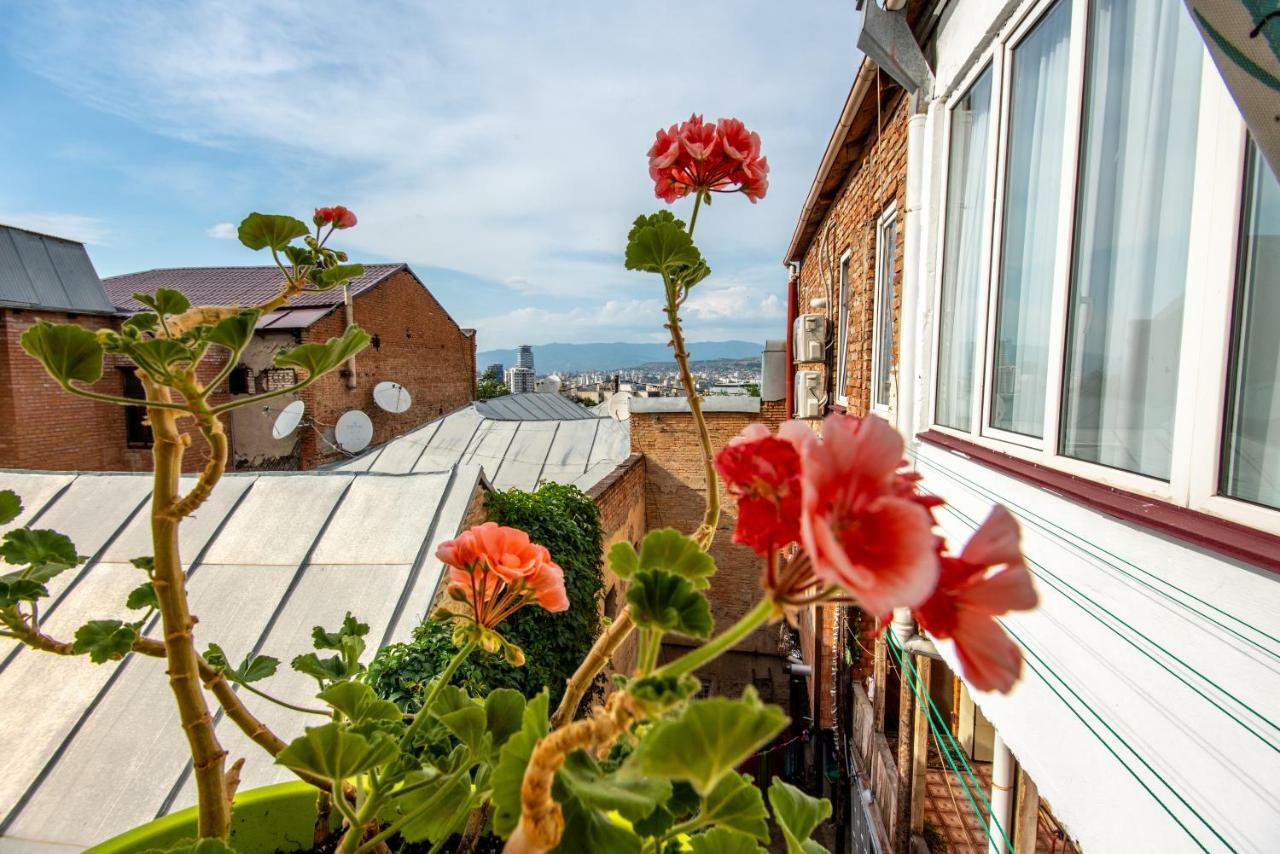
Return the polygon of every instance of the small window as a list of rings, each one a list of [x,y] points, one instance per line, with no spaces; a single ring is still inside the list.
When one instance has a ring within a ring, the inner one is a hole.
[[[873,409],[885,409],[889,407],[892,393],[892,376],[894,348],[894,306],[896,299],[896,261],[897,225],[895,208],[891,206],[880,218],[877,227],[874,309],[873,354],[871,402]]]
[[[124,408],[127,446],[131,448],[150,448],[153,444],[153,435],[151,427],[146,422],[147,412],[144,406],[129,406]],[[132,368],[120,368],[123,379],[123,393],[125,397],[145,401],[146,397],[142,383]]]
[[[848,359],[849,307],[849,277],[851,252],[847,250],[840,260],[839,271],[839,285],[835,366],[835,400],[840,405],[848,405],[847,393],[848,383],[847,373]]]
[[[242,395],[250,393],[249,380],[249,371],[246,366],[240,365],[233,369],[229,375],[228,380],[228,393],[231,395]]]

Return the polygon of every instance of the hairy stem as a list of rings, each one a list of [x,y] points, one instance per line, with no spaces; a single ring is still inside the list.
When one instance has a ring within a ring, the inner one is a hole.
[[[558,707],[550,719],[550,728],[557,729],[573,719],[584,695],[600,671],[608,662],[616,650],[629,635],[634,625],[628,607],[623,607],[610,626],[599,636],[589,652],[567,683],[565,692]]]
[[[415,715],[413,720],[405,732],[401,743],[403,748],[412,744],[415,737],[430,716],[430,709],[443,686],[448,684],[453,674],[462,663],[475,649],[478,644],[474,641],[467,641],[455,654],[439,677],[432,685],[424,699],[423,705]]]
[[[191,514],[203,504],[207,499],[225,471],[228,455],[228,440],[221,421],[205,404],[193,379],[189,379],[180,390],[187,399],[195,402],[196,409],[195,418],[209,451],[209,459],[191,491],[173,506],[174,519],[179,520]]]
[[[689,673],[727,651],[770,618],[774,613],[776,606],[769,598],[763,598],[756,606],[731,627],[701,646],[691,649],[688,653],[658,669],[654,675],[665,677],[676,677]]]
[[[704,519],[693,537],[706,552],[714,541],[720,515],[720,501],[718,479],[714,466],[714,451],[694,379],[689,367],[689,355],[686,350],[678,307],[678,297],[675,286],[668,282],[666,310],[674,355],[680,371],[680,376],[697,430],[703,458],[706,488]]]
[[[225,763],[227,752],[218,741],[199,677],[198,655],[194,646],[192,629],[196,621],[189,610],[178,544],[178,520],[172,513],[179,500],[179,477],[187,439],[179,431],[175,414],[169,409],[149,406],[149,416],[153,429],[154,484],[151,519],[155,566],[153,584],[161,612],[163,637],[170,684],[191,753],[198,798],[198,835],[203,838],[227,838],[230,825],[230,805],[226,796]],[[149,402],[169,403],[169,390],[143,378]]]

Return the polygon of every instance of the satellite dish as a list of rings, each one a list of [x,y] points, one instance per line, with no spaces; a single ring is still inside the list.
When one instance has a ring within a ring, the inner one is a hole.
[[[304,400],[295,400],[287,405],[280,413],[273,424],[272,433],[274,439],[281,440],[291,435],[298,426],[302,418],[305,408]]]
[[[363,450],[369,445],[373,435],[373,424],[368,415],[358,410],[353,410],[345,413],[339,418],[335,427],[335,441],[341,449],[350,453],[355,453]]]
[[[547,385],[547,389],[552,393],[558,393],[561,389],[563,384],[561,379],[559,376],[552,374],[547,377],[545,381]]]
[[[412,402],[410,392],[398,383],[390,381],[385,381],[377,384],[373,391],[373,397],[377,406],[390,413],[402,413],[409,409]]]
[[[607,406],[610,417],[618,421],[625,421],[629,419],[630,415],[629,402],[632,396],[631,392],[617,392],[612,395],[609,400]]]

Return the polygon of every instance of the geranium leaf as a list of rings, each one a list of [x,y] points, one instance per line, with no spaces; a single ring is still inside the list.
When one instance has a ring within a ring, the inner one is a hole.
[[[77,380],[87,384],[96,383],[102,376],[104,351],[95,333],[74,324],[53,324],[40,320],[21,335],[20,344],[25,351],[43,364],[45,368],[55,379],[64,384]]]
[[[79,564],[82,559],[76,553],[74,545],[66,535],[47,529],[16,528],[6,533],[0,543],[0,558],[12,565],[24,565],[42,568],[42,572],[52,572],[40,580],[48,580],[61,571]]]
[[[317,649],[328,649],[339,650],[343,648],[343,641],[347,638],[363,638],[370,632],[370,626],[354,617],[351,612],[347,612],[339,629],[335,632],[329,632],[320,626],[314,626],[312,632],[313,646]]]
[[[486,731],[487,717],[484,707],[472,700],[464,690],[452,685],[445,685],[440,690],[432,707],[431,712],[449,731],[472,750],[479,751],[482,746],[481,742]]]
[[[332,682],[345,679],[350,675],[347,663],[339,656],[332,656],[322,659],[315,653],[308,653],[294,657],[291,662],[291,666],[295,671],[314,677],[323,685],[327,682]]]
[[[691,675],[686,674],[678,677],[670,677],[651,675],[632,680],[627,686],[627,692],[633,700],[645,713],[647,717],[656,718],[669,709],[683,702],[697,693],[701,686],[700,681]]]
[[[793,786],[775,777],[767,793],[775,821],[782,831],[786,841],[788,854],[820,854],[827,850],[810,838],[813,832],[832,812],[831,801],[810,796]]]
[[[694,637],[708,637],[714,628],[706,595],[694,588],[692,581],[662,570],[642,570],[636,573],[626,595],[636,626],[674,632]]]
[[[492,735],[495,748],[499,748],[514,734],[521,730],[522,718],[526,703],[525,697],[517,690],[506,688],[498,688],[492,690],[485,699],[486,728]]]
[[[122,329],[128,330],[132,330],[139,333],[152,331],[158,326],[159,318],[155,312],[139,312],[131,316],[122,322]]]
[[[607,555],[610,567],[616,576],[622,579],[630,579],[639,568],[639,556],[633,546],[628,541],[620,541],[611,547]]]
[[[0,608],[10,607],[21,601],[35,601],[48,595],[48,589],[44,584],[29,577],[24,577],[26,573],[19,571],[0,576]]]
[[[152,581],[147,581],[137,587],[129,593],[126,602],[127,608],[135,610],[160,607]]]
[[[633,767],[626,766],[611,774],[605,774],[595,760],[583,750],[575,750],[567,756],[557,774],[557,780],[587,807],[604,812],[615,810],[625,818],[633,821],[645,817],[671,796],[672,786],[668,780],[639,775]]]
[[[625,255],[625,267],[631,270],[673,274],[703,262],[701,255],[687,232],[678,221],[662,221],[655,223],[637,221],[629,237]]]
[[[709,823],[732,829],[767,844],[769,840],[768,815],[762,795],[749,776],[736,773],[726,774],[707,795],[702,815]]]
[[[328,290],[338,286],[355,277],[362,275],[364,271],[363,264],[337,264],[318,271],[318,280],[316,284],[320,290]]]
[[[321,376],[364,349],[370,342],[370,336],[357,326],[352,325],[348,327],[341,337],[330,338],[326,343],[308,343],[300,345],[291,350],[277,353],[275,357],[275,364],[281,368],[291,367],[305,370],[310,378]]]
[[[631,758],[644,773],[688,781],[705,797],[723,777],[784,728],[788,720],[781,709],[761,703],[753,687],[748,687],[741,699],[715,698],[691,702],[677,718],[658,722],[639,742]]]
[[[407,842],[419,842],[423,840],[434,843],[453,834],[458,824],[466,818],[465,805],[472,792],[469,775],[462,771],[439,777],[397,799],[397,808],[404,816],[415,812],[418,816],[401,827],[400,834]],[[405,786],[427,779],[420,772],[406,776]]]
[[[208,340],[234,352],[241,350],[251,339],[261,312],[255,309],[242,311],[218,321],[208,332]]]
[[[129,652],[138,637],[138,628],[131,624],[126,624],[119,620],[93,620],[76,630],[73,645],[73,651],[78,654],[88,654],[92,662],[100,664],[110,660],[119,659]]]
[[[689,850],[694,854],[767,854],[767,849],[760,846],[752,836],[724,827],[717,827],[706,832],[695,835],[688,839]]]
[[[247,654],[238,668],[231,667],[226,655],[219,645],[211,643],[204,655],[209,664],[222,670],[228,680],[240,684],[247,684],[271,677],[278,670],[279,660],[271,656],[256,655],[252,652]]]
[[[520,792],[525,772],[533,750],[538,740],[548,733],[549,692],[545,689],[525,705],[520,732],[512,735],[501,748],[498,762],[493,771],[492,779],[493,791],[492,800],[494,808],[493,819],[494,832],[506,839],[515,830],[521,813]]]
[[[184,294],[176,290],[162,287],[157,289],[154,295],[143,293],[134,293],[132,298],[150,308],[160,316],[173,315],[178,315],[188,310],[191,306],[190,302]]]
[[[19,497],[11,490],[0,490],[0,525],[7,524],[19,515],[22,509],[22,503]]]
[[[396,741],[382,733],[375,733],[369,737],[352,732],[337,722],[306,729],[304,735],[291,742],[276,758],[276,764],[298,770],[307,771],[335,782],[339,782],[367,772],[390,762],[400,754]]]
[[[124,349],[139,365],[153,374],[163,374],[173,366],[182,363],[193,363],[196,355],[192,350],[175,339],[165,338],[156,338],[129,342]]]
[[[561,805],[565,824],[560,843],[551,851],[555,854],[581,854],[585,852],[609,852],[613,854],[638,854],[641,850],[641,838],[631,830],[614,821],[604,813],[582,802],[566,784],[557,776],[552,793],[555,800]]]
[[[663,528],[649,531],[642,542],[639,554],[639,570],[661,569],[689,579],[697,590],[708,587],[707,577],[716,572],[715,560],[691,538],[672,528]]]
[[[310,228],[300,220],[286,215],[270,215],[252,212],[242,221],[238,229],[238,238],[243,245],[255,251],[267,248],[282,251],[292,240],[310,234]]]
[[[392,702],[379,698],[368,684],[352,681],[342,681],[329,687],[319,693],[318,698],[344,714],[352,723],[357,725],[377,721],[399,721],[403,718],[400,709]]]

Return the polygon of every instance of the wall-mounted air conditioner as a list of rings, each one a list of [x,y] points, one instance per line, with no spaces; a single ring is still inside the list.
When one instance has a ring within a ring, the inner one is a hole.
[[[814,419],[822,417],[826,397],[823,386],[821,371],[808,370],[795,372],[795,410],[794,417],[798,419]]]
[[[796,317],[794,332],[794,357],[796,362],[825,362],[825,353],[828,330],[828,322],[826,316],[821,314],[803,314]]]

